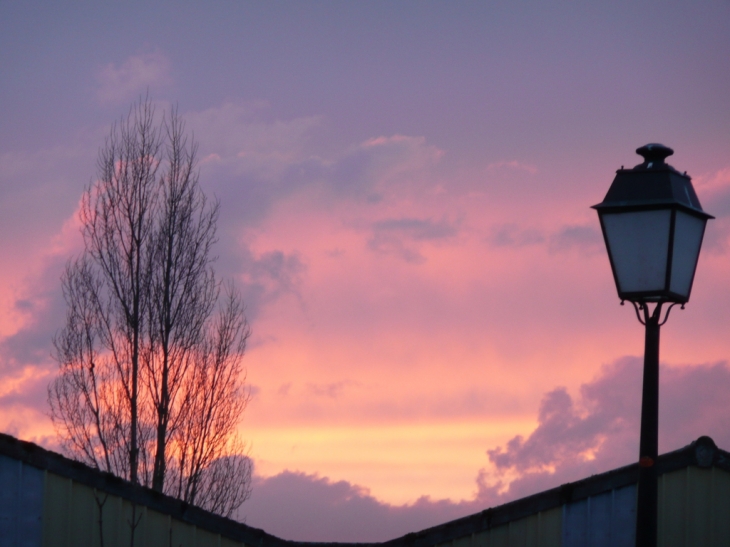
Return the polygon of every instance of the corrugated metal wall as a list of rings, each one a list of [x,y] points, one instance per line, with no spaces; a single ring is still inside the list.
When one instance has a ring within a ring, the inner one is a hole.
[[[636,508],[636,485],[630,485],[566,504],[559,508],[516,520],[480,533],[439,545],[436,547],[634,547]],[[706,469],[690,466],[677,471],[663,474],[659,479],[659,532],[658,543],[660,547],[730,547],[730,473],[716,467]]]
[[[128,501],[116,496],[109,495],[50,472],[46,476],[43,508],[43,547],[102,547],[102,530],[103,534],[103,547],[128,547],[132,545],[131,536],[134,527],[134,547],[243,547],[242,543],[223,538],[219,534],[207,531],[141,506],[134,506]]]
[[[605,493],[563,505],[562,534],[562,547],[634,547],[635,539],[636,505],[636,485],[631,485],[626,487],[615,489]]]
[[[491,529],[435,546],[436,547],[510,547],[514,546],[527,547],[561,547],[562,515],[562,508],[558,507],[549,511],[539,512],[524,518],[515,520],[506,524],[497,526]]]
[[[663,547],[692,547],[696,546],[723,547],[730,546],[730,473],[716,467],[706,468],[688,467],[681,470],[659,476],[659,512],[658,535],[659,545]]]
[[[135,528],[135,547],[242,547],[243,543],[225,539],[220,535],[139,505],[135,506],[118,496],[109,495],[54,473],[40,470],[15,459],[0,455],[0,547],[130,547],[132,528]],[[444,543],[437,543],[435,547],[634,547],[636,488],[630,485],[599,494]],[[730,472],[718,467],[704,468],[690,466],[659,476],[659,545],[663,547],[730,547]]]
[[[44,472],[34,467],[23,464],[21,461],[0,455],[0,547],[41,547],[41,527],[43,507],[43,494]]]

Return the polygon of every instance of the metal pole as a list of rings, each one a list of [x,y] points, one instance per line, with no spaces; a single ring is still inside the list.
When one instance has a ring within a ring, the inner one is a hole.
[[[656,462],[658,455],[658,413],[659,391],[659,348],[661,303],[659,303],[650,316],[646,307],[644,315],[646,328],[640,440],[639,475],[637,501],[636,547],[657,547],[657,477]]]

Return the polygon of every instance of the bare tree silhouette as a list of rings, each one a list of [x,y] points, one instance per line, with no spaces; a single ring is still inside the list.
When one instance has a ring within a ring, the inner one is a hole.
[[[237,434],[237,426],[249,400],[242,359],[250,332],[241,298],[231,283],[220,283],[212,267],[219,202],[209,202],[199,186],[196,165],[197,144],[186,136],[184,124],[174,107],[157,122],[154,106],[142,98],[112,130],[98,156],[98,179],[85,190],[79,210],[85,251],[67,266],[61,282],[67,307],[66,323],[54,338],[55,356],[61,370],[48,389],[50,415],[67,452],[78,460],[229,517],[250,494],[251,463]]]

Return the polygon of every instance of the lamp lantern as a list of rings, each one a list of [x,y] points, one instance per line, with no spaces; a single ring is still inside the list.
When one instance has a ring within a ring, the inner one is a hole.
[[[688,175],[679,172],[665,162],[665,158],[673,154],[673,150],[660,144],[648,144],[635,150],[644,158],[644,162],[631,169],[619,169],[602,203],[594,206],[598,213],[618,293],[620,299],[633,302],[667,302],[685,304],[689,299],[707,219],[715,218],[703,211]]]

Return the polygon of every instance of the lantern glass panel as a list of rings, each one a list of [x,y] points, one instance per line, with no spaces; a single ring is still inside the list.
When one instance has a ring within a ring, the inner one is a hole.
[[[676,212],[670,291],[688,298],[691,288],[692,282],[698,259],[703,236],[706,219],[699,218],[682,211]]]
[[[619,293],[648,292],[665,290],[670,231],[671,210],[650,210],[602,214],[602,219],[604,230],[616,277]]]

